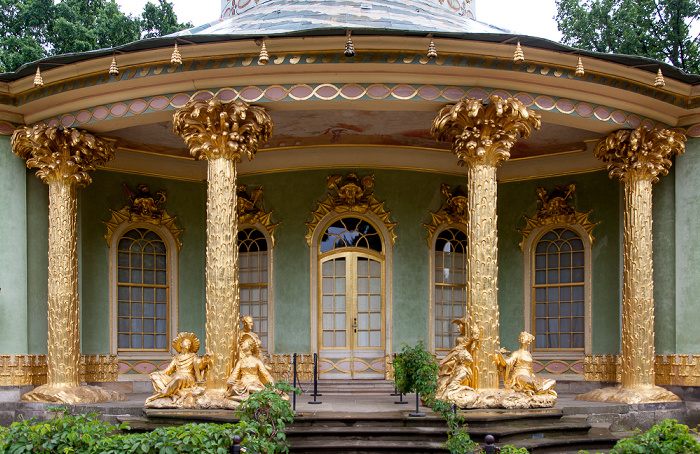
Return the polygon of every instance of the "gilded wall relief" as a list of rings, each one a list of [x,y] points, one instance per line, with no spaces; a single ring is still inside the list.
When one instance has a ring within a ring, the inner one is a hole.
[[[429,233],[427,240],[428,247],[431,247],[434,234],[440,226],[445,225],[461,224],[467,228],[468,202],[467,196],[460,185],[451,191],[451,186],[443,183],[441,186],[441,193],[447,198],[436,212],[429,212],[431,216],[431,222],[428,224],[421,224],[428,229]]]
[[[126,200],[131,203],[118,210],[109,209],[112,215],[110,221],[101,221],[106,225],[108,232],[104,236],[108,245],[111,245],[112,238],[117,228],[124,223],[146,223],[165,228],[171,233],[179,251],[182,245],[179,239],[179,234],[185,230],[174,227],[177,216],[170,216],[162,206],[166,200],[167,190],[162,189],[152,194],[148,185],[143,184],[139,184],[135,192],[124,182],[122,184]]]
[[[569,205],[573,198],[576,188],[575,183],[572,183],[563,188],[557,187],[549,193],[542,187],[537,188],[538,200],[538,208],[534,217],[530,218],[523,214],[526,223],[526,227],[522,229],[515,229],[524,236],[520,246],[524,252],[527,240],[530,235],[535,229],[552,225],[565,224],[577,224],[581,226],[587,234],[591,244],[593,244],[595,238],[592,234],[593,228],[601,223],[599,222],[593,223],[588,219],[593,210],[584,213],[578,212],[573,206]]]
[[[312,212],[313,220],[304,224],[310,229],[305,237],[310,247],[314,230],[322,219],[331,212],[344,213],[355,213],[360,214],[371,213],[377,216],[385,225],[389,234],[391,242],[395,244],[396,236],[392,231],[396,224],[389,221],[390,212],[385,210],[384,205],[386,201],[379,202],[374,195],[374,174],[368,175],[360,178],[353,172],[344,177],[340,175],[328,175],[327,180],[327,187],[330,191],[323,202],[318,202],[318,207],[316,211]]]
[[[274,234],[276,228],[280,223],[273,223],[271,220],[272,211],[267,212],[264,208],[263,203],[263,187],[260,186],[256,189],[251,190],[249,195],[247,185],[238,185],[237,190],[237,208],[239,219],[239,224],[243,225],[247,224],[251,225],[258,224],[264,227],[269,234],[272,242],[272,247],[274,247],[276,242],[276,238]]]

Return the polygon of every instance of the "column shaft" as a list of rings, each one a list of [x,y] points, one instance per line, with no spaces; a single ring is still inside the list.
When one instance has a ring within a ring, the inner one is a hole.
[[[206,339],[207,351],[212,357],[212,364],[207,375],[207,389],[225,389],[227,379],[233,367],[234,355],[237,349],[239,314],[237,229],[238,217],[236,207],[237,202],[236,187],[236,164],[234,160],[220,157],[208,160],[207,223],[206,277]]]
[[[499,314],[497,294],[498,286],[497,282],[498,270],[497,257],[498,253],[497,240],[497,193],[496,166],[487,164],[470,164],[468,168],[468,217],[467,282],[467,311],[481,329],[481,337],[480,348],[476,349],[473,360],[477,370],[476,385],[477,389],[497,389],[499,385],[498,369],[494,357],[494,352],[500,348],[499,331]]]
[[[50,179],[49,184],[49,235],[48,270],[48,385],[54,387],[79,387],[80,342],[79,329],[78,265],[77,244],[77,195],[75,185],[65,179]]]
[[[624,244],[623,267],[623,310],[621,376],[623,388],[654,387],[654,363],[655,359],[654,342],[653,260],[652,255],[652,183],[650,178],[638,178],[632,176],[625,180]]]

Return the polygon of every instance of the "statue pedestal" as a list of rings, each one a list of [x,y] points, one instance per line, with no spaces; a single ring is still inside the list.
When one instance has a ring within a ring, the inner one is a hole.
[[[48,385],[41,385],[30,392],[25,394],[21,398],[21,402],[33,402],[63,404],[73,405],[99,403],[113,401],[125,401],[126,397],[120,392],[110,390],[97,386],[58,387],[52,387]]]
[[[682,400],[673,393],[661,387],[657,386],[642,388],[625,388],[621,386],[616,386],[594,390],[577,396],[575,400],[603,402],[609,402],[631,404],[668,402],[679,402]]]
[[[449,396],[439,396],[440,400],[455,404],[462,409],[485,408],[522,409],[537,408],[548,408],[554,406],[557,400],[557,395],[554,393],[536,394],[530,395],[527,393],[503,389],[496,389],[494,390],[465,390],[459,393],[454,393]]]

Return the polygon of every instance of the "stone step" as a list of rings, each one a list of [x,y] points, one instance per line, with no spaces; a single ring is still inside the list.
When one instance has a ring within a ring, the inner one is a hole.
[[[437,454],[449,453],[448,451],[442,448],[442,442],[420,441],[413,442],[382,440],[335,440],[325,442],[321,444],[313,441],[309,442],[297,442],[290,445],[290,453],[301,454],[333,453],[334,454],[367,454],[390,453]]]

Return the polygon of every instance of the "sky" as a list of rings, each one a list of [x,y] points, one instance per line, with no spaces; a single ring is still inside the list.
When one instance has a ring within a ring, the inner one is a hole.
[[[556,12],[555,0],[471,0],[475,1],[477,20],[507,29],[519,34],[542,37],[555,41],[559,41],[561,37],[554,19]],[[170,0],[180,22],[190,21],[196,26],[218,19],[221,8],[221,0]],[[121,12],[139,16],[148,0],[116,0],[119,5]],[[150,1],[157,4],[157,0]]]

